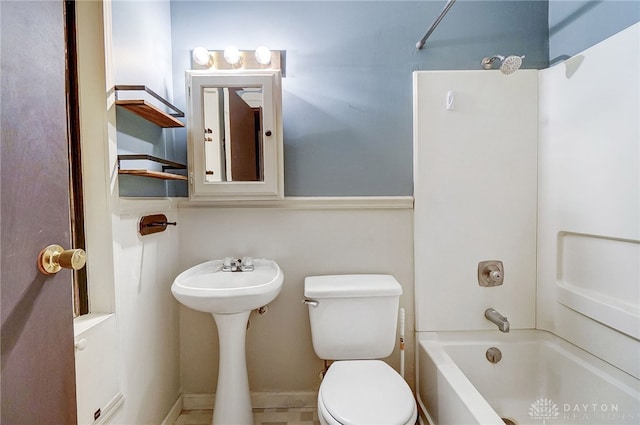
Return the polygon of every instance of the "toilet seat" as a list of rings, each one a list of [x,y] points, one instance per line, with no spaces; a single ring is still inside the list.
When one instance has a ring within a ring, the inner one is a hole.
[[[321,384],[318,396],[318,413],[324,417],[325,421],[331,424],[352,425],[397,425],[414,424],[417,417],[417,407],[412,393],[408,385],[398,373],[384,362],[379,360],[352,360],[334,362],[329,369]]]

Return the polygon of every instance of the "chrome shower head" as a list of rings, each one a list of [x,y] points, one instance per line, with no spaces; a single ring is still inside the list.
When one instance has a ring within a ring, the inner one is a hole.
[[[491,69],[495,61],[497,60],[501,62],[500,68],[499,68],[502,73],[506,75],[512,74],[520,68],[525,57],[526,56],[517,56],[513,55],[506,57],[499,55],[495,55],[491,57],[485,57],[481,62],[483,69]]]
[[[503,74],[508,75],[513,73],[517,71],[522,65],[523,60],[525,56],[518,56],[512,55],[507,57],[502,61],[502,65],[500,66],[500,70]]]

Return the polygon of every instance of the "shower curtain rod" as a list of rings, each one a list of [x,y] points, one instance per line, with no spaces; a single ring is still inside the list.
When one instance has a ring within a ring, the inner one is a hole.
[[[455,2],[457,0],[448,0],[443,10],[424,35],[416,44],[417,51],[418,50],[422,49],[426,41],[441,21]]]

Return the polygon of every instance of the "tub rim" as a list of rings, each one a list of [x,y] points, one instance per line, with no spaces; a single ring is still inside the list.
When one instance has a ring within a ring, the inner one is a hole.
[[[478,423],[504,425],[502,419],[447,352],[446,347],[453,345],[476,345],[533,344],[542,344],[566,357],[591,373],[605,379],[621,391],[640,401],[640,379],[549,331],[540,329],[518,329],[506,334],[493,330],[437,331],[416,332],[416,394],[420,408],[429,423],[434,423],[421,397],[423,390],[420,377],[420,350],[422,349],[431,360],[447,383],[458,396],[470,414]]]

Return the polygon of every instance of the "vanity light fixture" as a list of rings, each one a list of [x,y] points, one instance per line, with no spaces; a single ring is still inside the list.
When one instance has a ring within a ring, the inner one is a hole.
[[[240,50],[234,46],[230,46],[223,50],[209,50],[203,47],[197,47],[193,49],[192,53],[191,70],[280,70],[283,78],[285,75],[285,64],[286,50],[272,50],[262,44],[254,50]]]
[[[224,60],[231,65],[237,65],[241,62],[242,56],[240,51],[237,47],[233,46],[228,46],[224,51]]]
[[[263,65],[268,65],[271,61],[272,52],[271,51],[267,46],[262,45],[258,47],[257,47],[255,51],[255,57],[258,62],[259,63]]]
[[[207,49],[203,47],[195,47],[192,52],[192,58],[195,63],[203,67],[207,68],[211,68],[214,64],[214,60],[213,55],[211,55]]]

